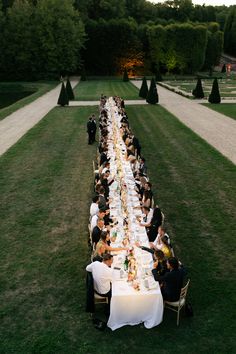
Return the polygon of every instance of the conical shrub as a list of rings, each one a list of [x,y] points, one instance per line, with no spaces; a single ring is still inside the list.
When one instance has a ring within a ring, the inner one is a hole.
[[[159,98],[158,95],[156,86],[156,82],[155,82],[154,78],[152,78],[149,90],[147,96],[146,101],[150,104],[154,104],[158,103]]]
[[[74,100],[75,96],[74,98],[74,94],[69,78],[67,78],[66,86],[66,90],[67,94],[69,100]]]
[[[123,80],[124,82],[128,82],[129,80],[127,70],[125,67],[123,75]]]
[[[146,77],[144,76],[142,80],[142,84],[139,92],[139,97],[145,98],[146,99],[148,92],[148,87]]]
[[[212,89],[210,94],[208,100],[210,103],[220,103],[221,101],[221,99],[219,90],[218,81],[216,77],[213,82]]]
[[[226,73],[226,64],[224,63],[221,70],[221,73]]]
[[[192,93],[195,98],[204,98],[204,91],[203,93],[202,83],[200,77],[199,79],[198,77],[196,86],[195,88],[192,92]]]
[[[57,104],[62,106],[69,105],[69,101],[66,89],[64,83],[65,82],[62,82],[61,89],[58,100]]]

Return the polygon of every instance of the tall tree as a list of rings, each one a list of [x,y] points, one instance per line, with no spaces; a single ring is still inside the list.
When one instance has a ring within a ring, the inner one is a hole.
[[[76,71],[80,64],[80,51],[84,44],[85,36],[84,27],[78,12],[73,8],[73,0],[40,0],[36,9],[36,32],[38,39],[38,48],[37,53],[39,58],[38,63],[38,70],[45,72],[59,73],[60,72],[66,73]]]
[[[13,7],[9,8],[6,16],[6,26],[4,32],[5,47],[4,51],[5,63],[5,70],[8,74],[8,77],[13,77],[16,79],[21,78],[27,78],[31,77],[33,69],[32,67],[33,57],[34,39],[33,35],[34,17],[34,8],[31,4],[24,0],[15,0]]]
[[[234,8],[233,6],[228,16],[225,24],[224,33],[224,49],[227,53],[232,55],[236,55],[236,5]]]

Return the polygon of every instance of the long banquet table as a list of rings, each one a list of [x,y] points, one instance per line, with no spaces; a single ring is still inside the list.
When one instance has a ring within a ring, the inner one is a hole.
[[[158,282],[155,282],[151,272],[153,264],[152,255],[136,246],[137,242],[145,246],[149,247],[148,238],[146,232],[145,227],[140,226],[138,219],[142,215],[139,198],[135,188],[135,180],[132,172],[130,163],[126,158],[126,147],[122,138],[121,129],[121,116],[115,103],[113,98],[109,98],[106,104],[109,124],[108,129],[108,155],[110,159],[110,168],[111,174],[115,177],[115,181],[111,184],[109,192],[110,204],[109,202],[110,214],[113,220],[113,224],[111,230],[111,247],[129,246],[128,257],[129,262],[128,269],[124,270],[126,260],[127,263],[127,250],[114,254],[112,292],[110,315],[107,326],[114,330],[125,325],[136,325],[143,322],[146,328],[151,328],[157,325],[162,321],[163,313],[163,301]]]

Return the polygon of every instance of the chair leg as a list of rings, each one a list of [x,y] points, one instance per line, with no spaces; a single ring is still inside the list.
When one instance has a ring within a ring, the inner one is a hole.
[[[179,318],[180,310],[178,310],[177,317],[177,326],[179,326]]]

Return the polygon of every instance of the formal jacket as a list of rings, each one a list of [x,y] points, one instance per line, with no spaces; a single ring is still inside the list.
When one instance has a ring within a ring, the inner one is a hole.
[[[185,269],[182,267],[178,268],[180,269],[172,270],[164,274],[163,276],[159,275],[156,269],[153,269],[152,272],[155,280],[160,282],[162,285],[161,289],[164,301],[165,300],[174,302],[179,300],[181,288],[183,287],[183,280],[185,273]]]
[[[102,230],[97,226],[96,225],[93,229],[92,234],[92,242],[97,244],[98,240],[99,241]]]

